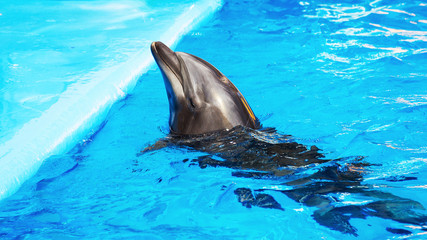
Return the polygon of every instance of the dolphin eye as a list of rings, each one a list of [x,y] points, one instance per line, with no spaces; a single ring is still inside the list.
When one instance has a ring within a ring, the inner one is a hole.
[[[196,107],[192,99],[193,98],[189,98],[189,101],[192,107],[195,108],[196,108]]]

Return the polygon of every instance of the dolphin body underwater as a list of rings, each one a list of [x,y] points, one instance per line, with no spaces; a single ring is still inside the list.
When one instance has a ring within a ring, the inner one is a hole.
[[[406,235],[411,234],[413,229],[420,229],[426,231],[425,225],[427,220],[423,206],[419,202],[376,190],[371,185],[362,183],[364,174],[371,165],[363,160],[363,157],[353,157],[327,160],[317,147],[313,146],[309,148],[296,142],[291,136],[279,134],[274,128],[263,128],[243,96],[227,77],[206,61],[187,53],[173,51],[161,42],[152,42],[151,47],[152,54],[161,71],[163,76],[170,108],[170,135],[141,151],[142,154],[169,146],[178,146],[207,154],[191,160],[191,164],[203,167],[227,167],[235,170],[232,176],[259,179],[268,179],[276,181],[287,190],[274,190],[239,188],[234,190],[237,200],[244,206],[249,208],[253,206],[281,210],[285,210],[267,191],[277,191],[300,203],[315,209],[312,216],[318,223],[331,229],[357,236],[357,229],[350,224],[350,219],[356,218],[378,217],[418,226],[410,228],[386,228],[391,233]],[[366,201],[356,204],[344,203],[337,195],[349,193]],[[413,180],[414,178],[402,178],[397,180]],[[396,177],[383,180],[396,181]],[[184,158],[184,162],[190,161]]]

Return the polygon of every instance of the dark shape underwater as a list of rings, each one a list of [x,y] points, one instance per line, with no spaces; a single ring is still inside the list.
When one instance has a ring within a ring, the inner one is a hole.
[[[152,42],[151,49],[154,57],[163,75],[169,103],[170,114],[169,123],[171,134],[143,150],[141,154],[167,147],[182,147],[207,154],[191,161],[202,168],[213,167],[224,167],[235,169],[232,176],[257,179],[271,179],[284,186],[284,190],[277,190],[295,201],[316,209],[312,216],[318,223],[331,229],[357,236],[357,230],[350,223],[350,219],[355,218],[377,217],[418,226],[423,229],[427,219],[423,205],[413,200],[399,197],[392,194],[376,190],[371,186],[363,183],[363,176],[371,165],[363,160],[363,157],[353,157],[337,159],[327,159],[315,145],[309,148],[296,142],[291,136],[279,134],[272,128],[262,128],[242,94],[226,77],[213,66],[204,60],[190,54],[179,52],[174,52],[161,42]],[[257,207],[284,210],[280,204],[267,192],[272,190],[239,188],[234,191],[238,201],[245,207]],[[344,202],[335,195],[344,193],[362,197],[368,201],[352,205]],[[390,228],[386,231],[397,234],[409,234],[410,230]],[[396,181],[415,180],[404,177],[389,179]]]
[[[379,217],[422,227],[427,223],[427,217],[423,213],[425,209],[421,204],[413,200],[396,196],[392,194],[375,190],[371,185],[363,184],[363,174],[367,172],[370,164],[364,161],[362,157],[351,157],[343,159],[325,159],[318,148],[313,146],[309,149],[303,145],[296,143],[289,135],[281,135],[271,128],[256,130],[239,126],[232,129],[195,136],[178,136],[170,135],[155,144],[144,149],[141,154],[167,147],[181,147],[200,152],[205,152],[206,154],[191,161],[202,168],[213,167],[224,167],[235,169],[232,176],[257,179],[270,179],[289,187],[289,190],[277,190],[295,201],[316,209],[312,216],[318,223],[331,229],[357,236],[357,230],[348,221],[353,218]],[[274,190],[239,188],[234,191],[239,202],[245,207],[258,207],[283,210],[282,206],[270,195],[265,192]],[[369,200],[367,204],[349,205],[334,196],[341,193],[349,193]],[[409,232],[408,230],[402,230],[398,233]],[[388,231],[394,233],[398,230]]]

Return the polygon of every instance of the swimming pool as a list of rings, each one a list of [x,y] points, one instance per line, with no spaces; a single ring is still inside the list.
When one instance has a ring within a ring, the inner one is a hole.
[[[427,27],[426,4],[420,2],[408,3],[375,1],[371,2],[324,2],[320,3],[305,1],[225,1],[223,6],[210,21],[186,35],[175,48],[180,51],[192,53],[212,63],[239,88],[264,126],[275,127],[281,134],[291,134],[299,143],[318,146],[329,159],[364,156],[364,160],[372,164],[364,174],[363,183],[379,191],[414,200],[426,206],[426,153],[427,59]],[[45,162],[37,173],[13,196],[1,202],[0,233],[4,238],[27,237],[33,239],[67,238],[206,239],[351,239],[357,236],[339,232],[320,225],[311,216],[316,209],[297,202],[275,191],[286,188],[279,179],[238,178],[232,175],[233,170],[228,168],[200,168],[182,160],[197,158],[205,154],[174,146],[139,156],[140,150],[168,134],[168,104],[160,73],[155,66],[138,81],[134,91],[123,100],[113,105],[101,128],[90,138],[83,141],[67,154],[56,155]],[[402,237],[411,230],[413,239],[425,238],[425,231],[414,225],[401,223],[381,218],[369,217],[365,219],[351,218],[350,223],[356,228],[360,239],[390,239]],[[254,207],[246,208],[241,205],[233,191],[239,188],[264,189],[280,203],[284,211]],[[371,200],[353,194],[335,194],[334,198],[352,206]]]
[[[117,3],[102,1],[39,1],[2,4],[0,37],[1,41],[0,56],[2,63],[0,86],[1,99],[0,104],[0,199],[9,196],[25,181],[34,174],[45,159],[54,154],[68,151],[83,138],[96,131],[113,103],[122,98],[134,87],[139,77],[146,72],[152,59],[149,47],[151,42],[159,39],[171,45],[176,43],[184,33],[208,17],[221,5],[220,1],[201,0],[197,1],[169,1],[165,3],[135,0]]]

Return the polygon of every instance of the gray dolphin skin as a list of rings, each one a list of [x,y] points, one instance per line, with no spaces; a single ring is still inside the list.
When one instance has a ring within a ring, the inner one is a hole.
[[[161,42],[153,42],[151,45],[152,54],[162,73],[169,102],[170,114],[169,123],[171,133],[179,135],[191,135],[202,134],[221,130],[230,129],[239,125],[255,129],[259,128],[260,124],[244,97],[231,81],[213,66],[204,60],[188,53],[180,52],[175,52]]]

